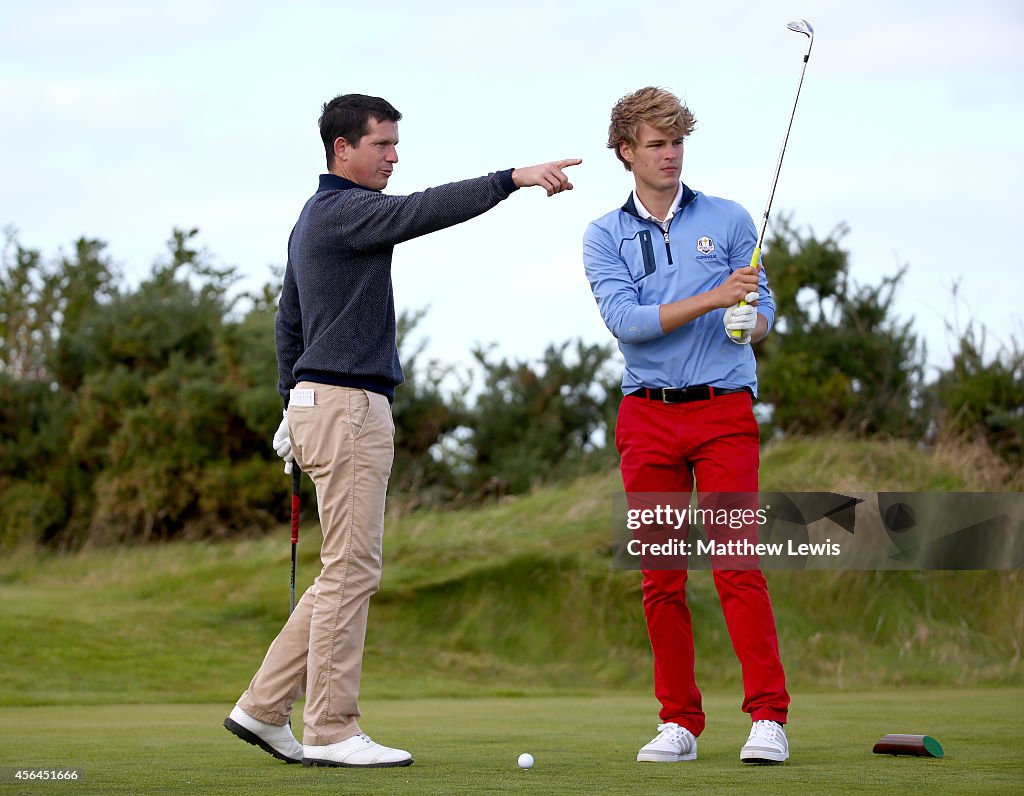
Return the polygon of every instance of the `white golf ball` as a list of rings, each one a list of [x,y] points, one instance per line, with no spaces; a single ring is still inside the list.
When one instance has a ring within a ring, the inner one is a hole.
[[[528,753],[522,753],[518,758],[518,765],[523,769],[529,769],[533,767],[535,761],[532,755]]]

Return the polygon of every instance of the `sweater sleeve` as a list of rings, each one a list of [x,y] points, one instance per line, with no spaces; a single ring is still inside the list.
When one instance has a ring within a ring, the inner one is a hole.
[[[296,362],[304,350],[304,342],[298,289],[294,274],[293,265],[289,257],[286,267],[275,325],[275,341],[279,373],[278,390],[287,409],[291,390],[295,385],[294,368]]]
[[[442,229],[461,223],[484,213],[509,196],[515,187],[511,179],[511,169],[482,177],[446,184],[405,196],[394,196],[372,191],[347,191],[339,193],[335,199],[339,204],[337,217],[346,240],[357,250],[369,250],[387,247]]]

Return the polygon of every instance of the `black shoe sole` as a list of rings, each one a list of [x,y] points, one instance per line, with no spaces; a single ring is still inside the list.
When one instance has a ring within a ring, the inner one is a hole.
[[[268,744],[256,734],[239,724],[229,717],[224,720],[223,725],[227,730],[240,739],[265,751],[275,758],[289,764],[300,764],[302,760],[288,757],[280,753]]]
[[[369,768],[402,767],[411,765],[414,762],[412,758],[404,761],[367,764],[349,764],[324,760],[320,760],[304,758],[302,762],[304,767],[336,767]]]

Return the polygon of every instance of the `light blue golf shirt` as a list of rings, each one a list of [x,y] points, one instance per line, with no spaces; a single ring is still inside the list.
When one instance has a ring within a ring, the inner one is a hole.
[[[750,345],[738,345],[730,339],[722,321],[726,309],[712,310],[666,335],[660,326],[660,306],[711,290],[723,284],[733,271],[749,265],[758,237],[751,217],[738,203],[692,191],[683,183],[664,227],[643,208],[633,193],[622,207],[590,223],[585,233],[583,244],[585,270],[604,322],[616,339],[626,362],[621,386],[625,395],[639,388],[682,387],[705,384],[722,388],[749,388],[757,395],[756,363]],[[769,331],[774,321],[775,309],[763,266],[759,272],[759,297],[757,311],[767,319]]]

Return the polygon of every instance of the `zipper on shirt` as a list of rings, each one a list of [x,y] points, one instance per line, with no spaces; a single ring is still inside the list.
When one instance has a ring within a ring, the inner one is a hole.
[[[669,265],[673,264],[673,260],[670,245],[670,237],[668,228],[654,219],[651,220],[658,225],[664,239],[668,263]]]
[[[650,233],[646,230],[641,230],[640,234],[641,248],[644,265],[644,276],[646,277],[655,272],[656,268],[654,253]]]

